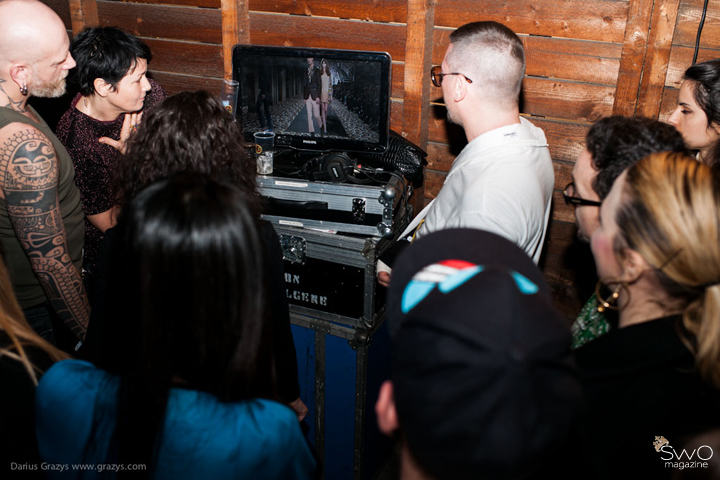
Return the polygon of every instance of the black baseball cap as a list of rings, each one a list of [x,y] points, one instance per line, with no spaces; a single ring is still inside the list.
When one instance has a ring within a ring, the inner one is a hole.
[[[411,454],[424,471],[439,479],[525,478],[538,468],[547,454],[564,442],[578,414],[582,399],[579,377],[571,356],[569,323],[553,307],[549,289],[542,274],[527,255],[511,242],[490,232],[467,229],[451,229],[437,232],[424,237],[405,249],[394,267],[388,298],[388,319],[393,337],[392,372],[395,404],[403,437]]]

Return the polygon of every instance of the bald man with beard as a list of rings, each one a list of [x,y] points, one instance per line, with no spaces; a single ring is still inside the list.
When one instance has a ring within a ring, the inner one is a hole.
[[[0,0],[0,91],[0,243],[16,295],[31,326],[45,338],[55,344],[58,326],[64,323],[74,335],[70,347],[84,339],[89,315],[89,307],[80,274],[84,229],[84,220],[79,193],[74,183],[75,174],[72,162],[66,150],[40,116],[27,102],[32,97],[59,97],[65,93],[65,78],[75,62],[69,52],[69,39],[63,22],[49,7],[35,0]]]

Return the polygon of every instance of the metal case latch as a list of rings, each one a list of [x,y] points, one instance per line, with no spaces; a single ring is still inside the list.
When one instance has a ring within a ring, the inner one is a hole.
[[[283,259],[295,264],[304,265],[306,262],[307,247],[305,238],[291,235],[280,235],[280,242],[283,254]]]
[[[358,222],[363,221],[365,217],[365,210],[366,202],[364,198],[354,198],[352,201],[352,209],[353,219]]]

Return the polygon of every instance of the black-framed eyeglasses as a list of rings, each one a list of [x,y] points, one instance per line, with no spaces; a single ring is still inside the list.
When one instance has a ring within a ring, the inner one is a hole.
[[[472,83],[472,80],[468,78],[468,77],[461,73],[442,73],[442,66],[433,66],[430,71],[431,75],[432,84],[437,87],[441,87],[442,81],[444,76],[448,76],[453,75],[462,76],[468,83]]]
[[[575,195],[576,191],[574,184],[574,182],[570,182],[563,191],[563,195],[565,203],[569,205],[571,204],[575,206],[593,206],[600,207],[602,202],[590,200],[584,199]]]

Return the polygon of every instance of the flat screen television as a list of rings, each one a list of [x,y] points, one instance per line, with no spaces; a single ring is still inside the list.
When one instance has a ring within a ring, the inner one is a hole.
[[[238,120],[242,122],[245,141],[252,142],[254,132],[272,130],[275,134],[276,147],[316,151],[343,151],[377,153],[383,153],[388,146],[391,60],[388,53],[375,52],[252,45],[236,45],[233,50],[233,77],[240,85],[237,113]]]

